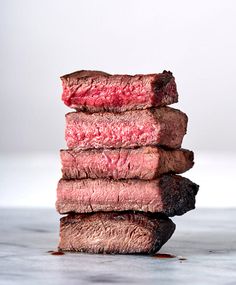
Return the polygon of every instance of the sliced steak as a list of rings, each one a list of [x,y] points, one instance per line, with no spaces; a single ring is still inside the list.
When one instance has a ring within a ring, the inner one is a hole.
[[[59,250],[68,251],[73,251],[93,253],[117,253],[121,254],[138,253],[144,253],[153,254],[157,252],[161,247],[172,235],[175,229],[175,224],[169,219],[164,217],[160,217],[156,214],[137,213],[125,212],[106,212],[108,213],[98,212],[99,213],[85,214],[72,214],[65,217],[61,218],[60,229],[60,235]]]
[[[59,213],[63,214],[71,212],[82,213],[104,211],[124,211],[128,210],[148,212],[157,212],[162,213],[168,216],[181,215],[190,210],[195,208],[195,196],[198,190],[198,185],[192,182],[188,179],[177,175],[165,175],[158,179],[149,181],[132,179],[128,180],[91,179],[73,180],[60,180],[57,189],[57,198],[56,207]]]
[[[60,154],[61,158],[63,178],[68,179],[97,178],[128,179],[133,178],[137,178],[146,180],[153,179],[165,173],[182,173],[193,167],[193,152],[188,150],[181,149],[177,150],[164,150],[159,147],[144,147],[133,149],[105,149],[83,150],[61,150]]]
[[[112,75],[98,71],[89,71],[81,70],[61,77],[63,89],[62,99],[67,106],[80,110],[87,110],[91,112],[110,111],[117,112],[121,112],[129,110],[144,109],[151,107],[163,106],[174,103],[178,101],[178,97],[175,80],[171,72],[163,71],[165,72],[159,74],[137,75]]]
[[[187,116],[182,111],[167,107],[162,107],[157,109],[151,109],[136,111],[129,111],[122,113],[95,113],[91,114],[82,112],[78,112],[68,113],[66,116],[66,129],[65,136],[68,148],[86,149],[97,148],[125,148],[150,145],[157,145],[157,144],[171,148],[179,148],[181,145],[183,137],[186,132],[187,124]]]

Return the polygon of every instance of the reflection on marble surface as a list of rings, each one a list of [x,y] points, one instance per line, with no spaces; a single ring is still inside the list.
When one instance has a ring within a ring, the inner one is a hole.
[[[51,255],[48,251],[57,249],[59,217],[53,210],[22,209],[17,210],[0,209],[1,219],[0,227],[1,231],[0,242],[0,285],[17,284],[116,284],[201,284],[223,284],[232,285],[236,284],[236,209],[201,209],[193,211],[181,217],[174,218],[177,228],[171,240],[161,249],[160,253],[169,253],[176,256],[176,258],[156,258],[147,256],[129,255],[101,255],[79,254]]]

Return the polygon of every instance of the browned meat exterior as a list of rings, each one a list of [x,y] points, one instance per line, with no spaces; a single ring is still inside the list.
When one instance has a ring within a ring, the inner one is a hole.
[[[60,229],[60,235],[59,250],[66,251],[74,251],[92,253],[110,253],[129,254],[133,253],[152,254],[156,253],[161,247],[172,235],[175,229],[175,224],[169,219],[164,217],[160,217],[156,214],[135,213],[127,212],[106,212],[108,213],[98,212],[99,213],[81,214],[72,214],[65,217],[61,218]]]
[[[83,213],[105,211],[125,211],[130,210],[148,212],[157,212],[162,213],[168,216],[181,215],[190,210],[195,208],[195,196],[198,190],[198,185],[192,182],[188,179],[177,175],[165,175],[158,179],[149,181],[132,179],[128,180],[91,179],[73,180],[60,180],[57,189],[57,198],[56,207],[59,213],[63,214],[71,212]]]
[[[160,145],[175,149],[181,147],[182,139],[186,132],[187,124],[187,115],[180,111],[169,107],[163,107],[156,109],[151,109],[135,111],[129,111],[122,113],[95,113],[91,114],[82,112],[67,113],[66,118],[66,129],[65,136],[68,148],[84,149],[101,148],[126,148],[153,145]]]
[[[62,99],[67,106],[80,110],[95,112],[108,111],[117,112],[121,112],[129,110],[142,109],[153,107],[168,105],[178,101],[178,97],[175,80],[171,72],[164,71],[163,73],[158,74],[136,75],[112,75],[98,71],[89,71],[81,70],[61,77],[62,81],[63,89]]]
[[[165,173],[182,173],[193,167],[193,152],[188,150],[181,149],[175,150],[164,150],[159,147],[144,147],[133,149],[104,149],[82,150],[61,150],[60,154],[61,158],[63,179],[99,178],[126,179],[137,178],[147,180],[156,178]]]

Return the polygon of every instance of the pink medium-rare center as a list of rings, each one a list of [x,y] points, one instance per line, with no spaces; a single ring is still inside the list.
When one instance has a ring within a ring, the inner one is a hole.
[[[125,148],[149,145],[161,145],[173,148],[179,148],[181,145],[183,137],[186,132],[187,124],[187,115],[180,111],[166,106],[158,109],[141,110],[137,111],[129,111],[122,113],[110,113],[106,112],[102,113],[86,113],[82,112],[68,113],[66,116],[66,129],[65,136],[68,148],[88,149],[93,148]]]
[[[81,90],[73,87],[69,88],[64,85],[64,96],[66,104],[75,109],[78,105],[92,106],[97,107],[102,107],[105,105],[108,107],[114,106],[115,107],[120,107],[123,105],[131,105],[135,103],[139,104],[146,103],[151,104],[152,99],[147,92],[149,88],[146,88],[138,82],[131,86],[127,86],[123,87],[112,84],[108,86],[103,85],[101,86],[94,86],[90,87],[88,86]],[[68,95],[71,94],[70,93],[76,95],[72,97]]]
[[[137,75],[132,76],[128,75],[111,75],[103,72],[95,71],[79,71],[61,77],[62,80],[63,90],[62,98],[65,104],[70,107],[79,110],[87,110],[91,112],[108,111],[120,112],[137,109],[145,109],[149,107],[166,105],[177,102],[178,98],[175,81],[171,72],[164,72],[159,74]]]

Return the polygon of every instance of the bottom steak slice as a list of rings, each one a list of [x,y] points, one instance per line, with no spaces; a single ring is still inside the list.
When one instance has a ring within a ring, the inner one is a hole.
[[[175,229],[175,225],[170,219],[154,214],[126,212],[97,212],[99,213],[79,214],[71,214],[65,217],[61,218],[60,229],[60,235],[59,250],[66,251],[73,251],[93,253],[118,253],[122,254],[135,253],[147,253],[152,254],[156,253],[171,236]]]
[[[111,211],[125,211],[130,210],[148,212],[157,212],[162,213],[168,216],[181,215],[195,207],[195,196],[198,191],[198,185],[185,178],[178,175],[164,175],[156,180],[140,180],[136,179],[122,180],[96,179],[68,180],[61,179],[58,184],[57,191],[57,198],[56,207],[59,213],[63,214],[71,212],[84,213],[88,212]]]

